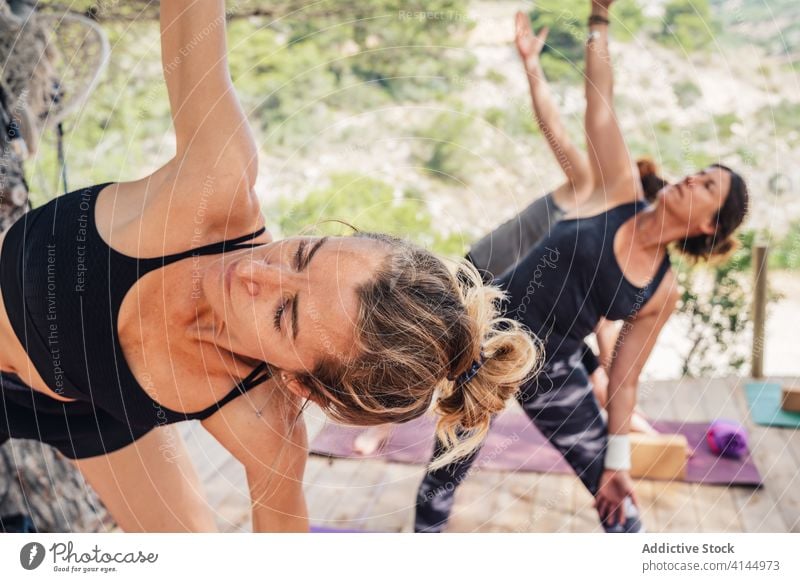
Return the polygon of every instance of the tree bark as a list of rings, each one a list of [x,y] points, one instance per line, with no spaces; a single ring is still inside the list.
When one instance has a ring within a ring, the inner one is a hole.
[[[115,526],[107,511],[72,463],[53,448],[35,441],[11,440],[0,446],[0,533],[7,528],[1,518],[26,513],[31,519],[38,532],[91,532],[108,531]],[[27,88],[21,89],[19,85],[19,72],[27,70],[28,63],[14,63],[15,49],[20,43],[0,42],[0,60],[5,64],[0,82],[0,197],[0,232],[4,232],[30,209],[23,165],[27,149],[21,134],[21,125],[26,121],[44,119],[47,111],[32,111],[24,120],[21,107],[32,104],[24,98]],[[9,8],[4,0],[0,0],[0,15]],[[32,20],[26,19],[26,26],[32,24]],[[41,78],[31,73],[30,79]],[[9,18],[3,24],[14,23]],[[7,36],[0,41],[9,41]],[[1,32],[8,33],[7,27]]]

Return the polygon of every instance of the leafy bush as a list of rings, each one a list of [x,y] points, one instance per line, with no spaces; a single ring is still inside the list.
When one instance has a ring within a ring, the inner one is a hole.
[[[688,350],[683,356],[682,375],[695,377],[738,374],[746,364],[749,351],[745,333],[750,327],[750,303],[752,292],[749,274],[751,266],[754,231],[745,231],[739,235],[741,246],[730,260],[724,264],[715,266],[697,265],[692,266],[680,259],[677,270],[678,282],[683,291],[678,310],[689,317]]]
[[[800,270],[800,221],[791,223],[788,233],[771,248],[769,260],[771,268],[779,269]]]
[[[550,28],[547,44],[543,53],[541,62],[545,72],[551,80],[577,80],[582,79],[586,33],[586,21],[589,15],[589,3],[584,0],[540,0],[530,15],[533,29],[537,31],[546,26]],[[614,23],[613,38],[622,41],[629,41],[643,25],[644,19],[637,0],[619,0],[612,9],[611,17]]]
[[[416,192],[399,190],[378,179],[353,173],[333,174],[330,187],[314,191],[300,201],[283,199],[278,204],[279,229],[283,235],[314,234],[344,235],[352,233],[351,229],[337,221],[343,221],[362,231],[384,232],[401,236],[443,255],[454,257],[462,256],[465,251],[465,242],[457,235],[443,236],[433,222],[433,218],[424,200]]]
[[[679,310],[689,317],[690,329],[688,335],[689,349],[683,358],[682,374],[694,377],[739,374],[747,363],[750,353],[748,334],[752,327],[751,314],[753,290],[753,248],[757,233],[753,230],[739,232],[738,238],[740,246],[728,262],[716,266],[700,265],[692,266],[683,261],[679,262],[677,272],[682,294]],[[770,253],[770,266],[775,267],[783,263],[782,248],[794,260],[800,262],[800,223],[793,228],[794,233]],[[780,294],[768,288],[767,293],[768,304],[783,298]]]
[[[456,113],[444,112],[437,116],[429,126],[417,132],[417,136],[420,140],[415,149],[415,155],[419,161],[431,174],[434,178],[448,182],[463,183],[468,181],[470,176],[479,160],[476,154],[471,151],[477,140],[477,132],[473,120],[468,115]]]
[[[665,7],[663,24],[659,37],[663,43],[675,45],[687,53],[695,52],[710,46],[714,40],[719,28],[712,15],[708,0],[669,0]]]
[[[677,82],[673,88],[675,94],[678,100],[679,105],[684,108],[688,108],[694,105],[702,96],[702,91],[694,82],[687,80]]]

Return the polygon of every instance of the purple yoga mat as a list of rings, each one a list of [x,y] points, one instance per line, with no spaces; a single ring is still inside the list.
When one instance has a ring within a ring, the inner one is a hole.
[[[474,467],[489,470],[570,474],[573,470],[523,413],[505,412],[495,422]],[[328,423],[311,443],[311,452],[318,455],[347,458],[380,458],[395,462],[414,464],[428,463],[433,447],[434,417],[427,416],[395,427],[387,443],[374,455],[363,457],[354,453],[352,449],[354,438],[362,429]],[[740,461],[716,456],[709,451],[704,437],[709,423],[697,423],[669,421],[654,421],[653,426],[662,433],[683,433],[694,451],[693,456],[688,460],[686,481],[706,484],[762,486],[761,477],[748,452]]]

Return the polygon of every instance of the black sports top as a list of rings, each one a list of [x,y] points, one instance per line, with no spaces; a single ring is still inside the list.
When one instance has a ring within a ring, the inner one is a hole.
[[[652,297],[670,266],[669,256],[666,252],[654,278],[644,287],[637,287],[627,280],[615,256],[613,246],[615,235],[620,226],[649,205],[644,200],[613,207],[598,216],[576,219],[562,219],[550,231],[521,261],[498,277],[495,282],[507,291],[506,315],[523,323],[544,342],[547,361],[570,355],[582,347],[584,338],[593,331],[602,316],[610,320],[626,319],[633,316]]]
[[[141,386],[130,369],[122,351],[117,330],[120,307],[127,291],[147,273],[186,258],[254,247],[260,244],[241,245],[264,232],[265,228],[235,239],[209,244],[183,252],[155,258],[136,258],[120,253],[105,243],[97,231],[94,212],[98,194],[109,182],[71,192],[25,214],[8,230],[0,257],[0,286],[7,314],[15,333],[41,376],[52,390],[63,396],[89,402],[132,426],[147,427],[209,417],[222,406],[270,377],[271,369],[263,362],[218,402],[201,411],[187,414],[165,408],[157,402],[158,385]]]

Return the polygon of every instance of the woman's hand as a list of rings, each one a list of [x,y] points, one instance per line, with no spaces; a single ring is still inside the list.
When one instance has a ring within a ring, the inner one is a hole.
[[[615,0],[591,0],[592,7],[596,6],[608,9],[614,1]]]
[[[611,526],[618,524],[624,524],[626,520],[624,501],[625,497],[630,497],[634,505],[638,508],[638,502],[631,477],[627,471],[621,471],[605,470],[602,474],[598,491],[595,497],[595,506],[603,522]]]
[[[539,70],[539,56],[545,44],[549,31],[547,27],[542,28],[538,34],[534,35],[531,28],[529,18],[525,13],[518,11],[516,15],[515,24],[515,40],[517,49],[527,71],[532,72]]]

